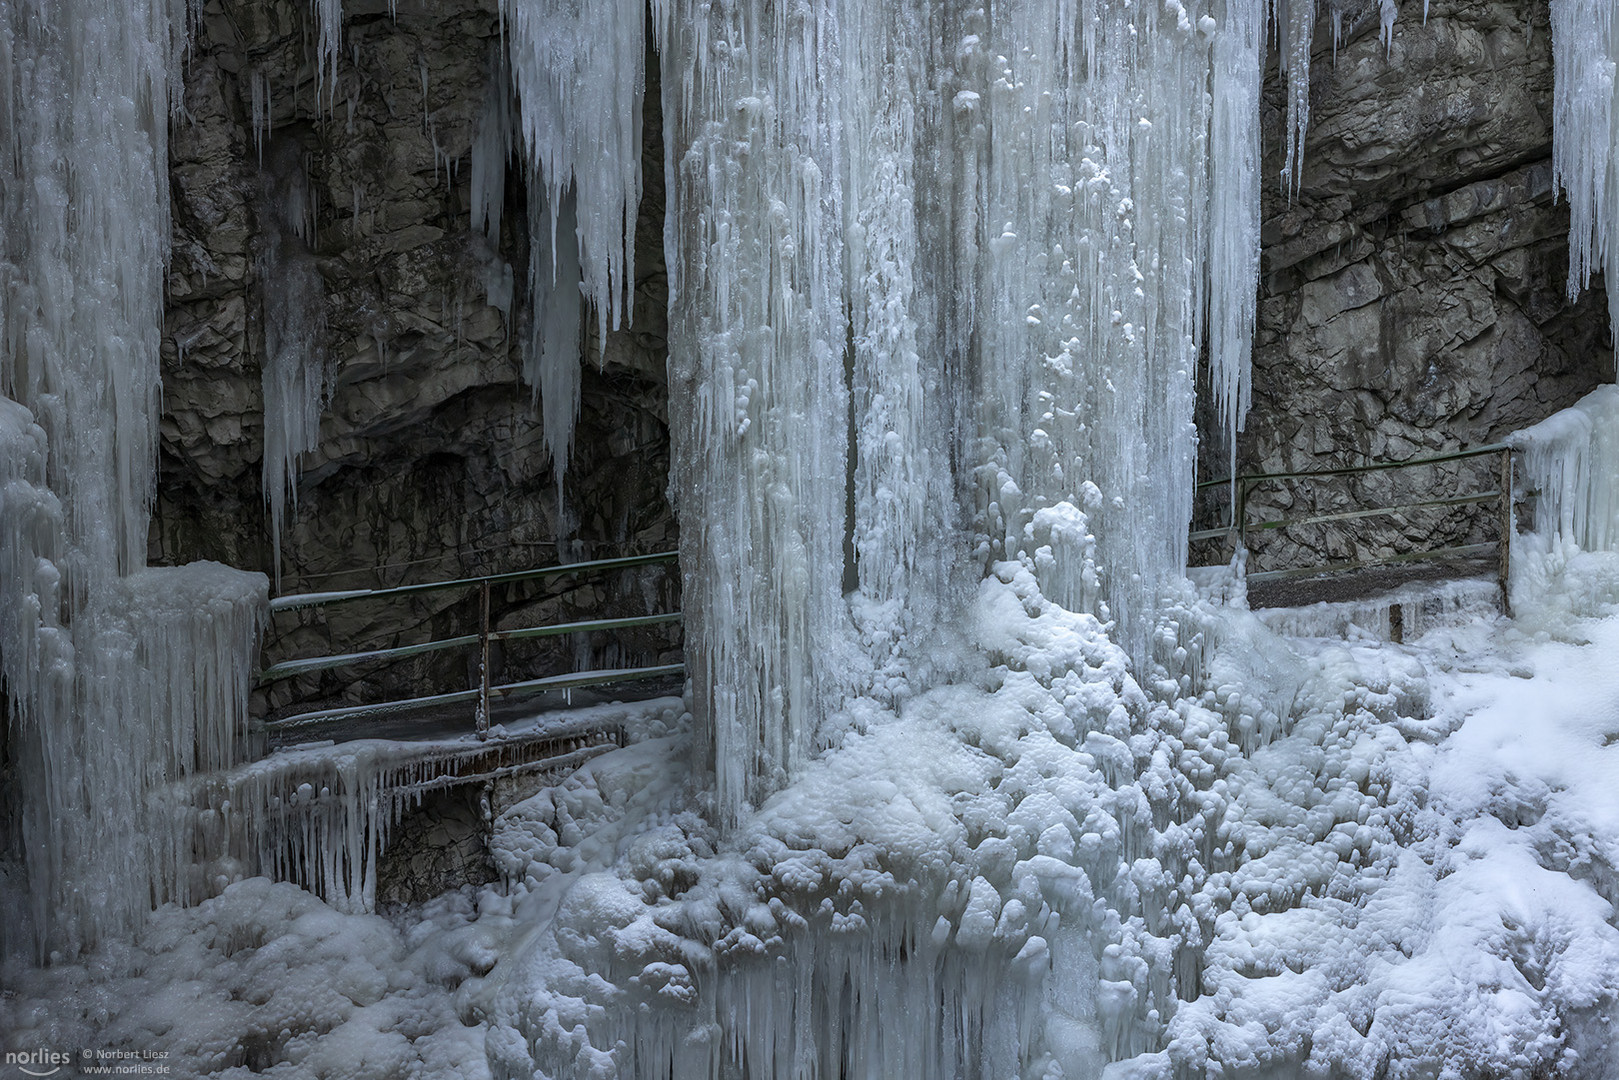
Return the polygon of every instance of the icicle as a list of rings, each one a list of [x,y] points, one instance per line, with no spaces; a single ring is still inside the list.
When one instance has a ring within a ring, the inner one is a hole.
[[[1217,410],[1226,432],[1233,470],[1236,466],[1235,441],[1251,404],[1251,351],[1255,328],[1260,250],[1259,143],[1259,98],[1266,47],[1266,0],[1225,0],[1224,21],[1216,28],[1213,46],[1213,111],[1209,149],[1210,175],[1209,306],[1208,330],[1211,383]]]
[[[514,134],[508,72],[503,54],[497,53],[491,63],[491,72],[476,136],[471,147],[470,203],[471,227],[495,245],[499,243],[501,218],[505,199],[505,172],[512,155]]]
[[[616,0],[589,6],[558,0],[502,0],[501,9],[508,38],[511,71],[526,152],[531,207],[549,215],[549,222],[531,215],[530,234],[549,233],[553,261],[548,273],[531,268],[530,281],[536,290],[531,311],[536,320],[543,318],[547,300],[572,283],[559,275],[576,260],[575,279],[596,313],[598,347],[604,349],[607,328],[627,324],[634,283],[634,230],[640,196],[641,112],[645,81],[645,6],[638,0]],[[546,435],[561,488],[577,401],[546,404]],[[529,353],[524,366],[531,374],[552,370],[552,383],[565,391],[578,380],[551,369],[561,356],[548,359]],[[536,325],[530,347],[554,341],[573,332],[571,323],[552,330]],[[563,214],[571,208],[573,239],[559,237]],[[565,320],[576,306],[570,297],[561,307]]]
[[[560,502],[571,446],[573,428],[578,413],[581,378],[580,354],[583,313],[579,250],[576,239],[574,199],[567,194],[559,211],[552,213],[534,204],[545,197],[538,188],[529,187],[530,221],[538,226],[530,232],[529,286],[533,302],[531,336],[525,354],[524,376],[540,400],[544,439],[551,459]],[[545,219],[555,222],[548,230]]]
[[[1380,0],[1380,40],[1385,46],[1386,56],[1391,55],[1393,28],[1398,15],[1398,5],[1396,0]]]
[[[261,71],[255,68],[249,72],[250,100],[250,125],[253,135],[255,151],[260,168],[263,164],[263,149],[265,141],[273,134],[273,106],[268,79]]]
[[[281,542],[288,505],[296,509],[298,461],[319,444],[320,418],[331,392],[334,372],[326,351],[326,301],[324,284],[306,243],[312,235],[310,188],[305,161],[294,143],[274,148],[271,169],[264,175],[261,201],[266,205],[267,233],[257,264],[263,307],[264,354],[261,371],[264,411],[264,450],[261,467],[263,493],[270,510],[274,575],[279,589],[281,569]]]
[[[1280,70],[1287,80],[1287,122],[1286,151],[1282,176],[1283,186],[1290,198],[1297,195],[1301,184],[1304,143],[1310,116],[1310,63],[1317,11],[1316,0],[1276,0],[1276,15],[1280,45]]]
[[[1602,0],[1552,0],[1551,13],[1554,72],[1553,129],[1553,184],[1567,198],[1570,210],[1568,296],[1572,301],[1588,284],[1593,271],[1604,269],[1608,280],[1610,312],[1618,313],[1619,245],[1612,232],[1619,223],[1619,182],[1615,175],[1615,125],[1619,123],[1615,70],[1619,60],[1619,20],[1615,20],[1612,5]]]
[[[341,49],[343,16],[341,0],[312,0],[319,22],[316,100],[325,97],[327,109],[336,96],[337,61]]]

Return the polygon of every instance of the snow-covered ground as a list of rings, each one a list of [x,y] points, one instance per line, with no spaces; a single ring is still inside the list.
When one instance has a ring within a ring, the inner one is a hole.
[[[153,1051],[174,1076],[466,1077],[528,1075],[680,1075],[704,1062],[748,1060],[752,1075],[785,1075],[808,1050],[865,1076],[904,1062],[915,1077],[989,1066],[995,1075],[1096,1076],[1111,1057],[1109,1076],[1619,1077],[1619,614],[1619,555],[1530,551],[1518,560],[1516,621],[1461,603],[1416,641],[1389,645],[1332,612],[1294,612],[1287,627],[1351,636],[1281,638],[1243,608],[1186,607],[1180,637],[1200,618],[1205,659],[1180,654],[1188,681],[1132,679],[1100,623],[1046,602],[1029,567],[1007,564],[980,592],[976,638],[993,665],[980,686],[942,688],[896,708],[858,704],[841,741],[727,838],[707,826],[686,783],[684,735],[660,728],[501,815],[492,849],[507,884],[460,891],[390,917],[342,914],[292,885],[248,878],[196,907],[158,910],[134,944],[103,947],[82,963],[8,968],[0,1018],[8,1049]]]

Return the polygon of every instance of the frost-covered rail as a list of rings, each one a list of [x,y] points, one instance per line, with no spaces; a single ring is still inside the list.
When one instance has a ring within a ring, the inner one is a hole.
[[[275,598],[270,603],[271,614],[365,600],[388,600],[453,588],[478,588],[480,613],[478,632],[391,647],[296,658],[270,665],[257,675],[261,685],[300,675],[368,663],[394,661],[441,650],[474,647],[478,650],[478,685],[472,688],[381,702],[308,711],[266,721],[265,730],[291,731],[334,720],[393,715],[414,709],[477,702],[473,728],[481,739],[488,735],[491,698],[609,685],[630,681],[677,676],[685,670],[681,663],[570,672],[497,685],[492,682],[489,650],[492,643],[674,623],[683,620],[680,610],[627,617],[573,621],[500,630],[491,628],[490,591],[492,586],[566,575],[595,573],[675,561],[676,552],[662,552],[540,567],[485,576],[434,581],[387,588],[293,594]]]
[[[1272,581],[1384,566],[1496,554],[1504,604],[1510,564],[1513,488],[1513,447],[1504,442],[1439,454],[1394,461],[1376,461],[1361,465],[1302,471],[1235,475],[1198,483],[1199,491],[1226,486],[1232,487],[1229,522],[1221,526],[1190,532],[1190,542],[1231,537],[1239,550],[1246,550],[1249,533],[1401,514],[1420,509],[1441,509],[1493,503],[1498,506],[1497,539],[1488,542],[1434,547],[1367,558],[1269,570],[1246,575],[1249,582]],[[1282,517],[1254,522],[1248,521],[1248,505],[1252,490],[1260,485],[1402,470],[1492,456],[1500,457],[1497,484],[1493,489],[1298,517]]]

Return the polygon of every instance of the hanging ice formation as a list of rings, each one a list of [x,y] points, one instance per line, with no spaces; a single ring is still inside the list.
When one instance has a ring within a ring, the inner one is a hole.
[[[279,589],[281,570],[281,540],[289,499],[296,510],[298,463],[319,445],[320,419],[332,389],[335,372],[326,351],[325,288],[311,252],[314,213],[304,155],[296,142],[273,146],[260,190],[261,214],[266,226],[256,264],[261,287],[264,345],[261,372],[264,425],[262,491],[269,506],[274,576]]]
[[[1619,491],[1614,482],[1619,473],[1619,385],[1597,387],[1573,406],[1511,436],[1510,443],[1522,451],[1522,462],[1529,486],[1536,494],[1533,530],[1543,541],[1568,543],[1583,551],[1619,551]]]
[[[634,281],[634,230],[640,196],[641,106],[645,81],[645,4],[640,0],[587,4],[572,0],[501,0],[529,191],[531,331],[525,346],[525,375],[540,399],[544,436],[560,491],[564,479],[579,402],[583,301],[588,300],[596,315],[598,348],[604,347],[608,325],[616,329],[628,320]]]
[[[1615,284],[1619,282],[1619,184],[1614,157],[1619,119],[1619,90],[1614,73],[1619,60],[1619,20],[1615,20],[1612,5],[1601,0],[1554,0],[1550,3],[1554,73],[1553,132],[1553,183],[1568,201],[1570,212],[1568,295],[1573,300],[1588,283],[1593,272],[1603,272],[1608,286],[1610,318],[1619,320]]]
[[[188,844],[150,794],[165,781],[232,760],[245,722],[245,680],[265,588],[263,577],[214,567],[144,570],[147,514],[154,473],[163,267],[169,239],[166,137],[170,88],[176,86],[186,4],[129,5],[115,0],[0,4],[0,114],[8,118],[0,175],[0,656],[15,769],[10,787],[30,892],[29,911],[6,913],[8,947],[36,946],[71,950],[128,925],[155,902],[189,894]]]
[[[1267,0],[1227,0],[1223,25],[1213,44],[1212,118],[1210,152],[1210,251],[1208,337],[1211,391],[1227,436],[1230,461],[1235,469],[1235,437],[1242,429],[1251,401],[1251,352],[1255,329],[1260,248],[1259,225],[1259,101],[1267,33]],[[1301,77],[1308,100],[1308,53]]]

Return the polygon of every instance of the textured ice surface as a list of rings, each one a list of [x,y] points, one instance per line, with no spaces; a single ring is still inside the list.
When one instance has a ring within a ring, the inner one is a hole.
[[[675,496],[683,522],[687,657],[693,668],[699,756],[715,770],[719,813],[729,821],[776,789],[846,722],[840,702],[866,692],[897,703],[967,669],[938,628],[955,625],[987,563],[1032,554],[1062,504],[1087,513],[1097,555],[1088,584],[1065,555],[1056,600],[1109,619],[1138,667],[1148,660],[1156,604],[1182,571],[1192,477],[1192,384],[1212,277],[1223,301],[1252,294],[1255,199],[1253,132],[1237,100],[1253,89],[1263,28],[1255,10],[1230,11],[1223,27],[1205,6],[1013,3],[993,10],[955,3],[805,4],[788,14],[768,4],[675,4],[659,7],[659,41],[668,70],[688,73],[664,81],[670,192],[671,410]],[[1221,325],[1222,382],[1240,403],[1242,310]],[[1216,70],[1234,99],[1214,137],[1207,89]],[[1218,166],[1219,209],[1210,209],[1211,138],[1227,152]],[[1229,252],[1211,267],[1208,244],[1215,221]]]
[[[168,905],[143,920],[135,941],[103,946],[78,966],[6,969],[7,996],[0,1000],[0,1023],[10,1047],[65,1047],[153,1056],[135,1062],[182,1077],[322,1077],[328,1080],[485,1080],[484,1028],[457,1015],[458,999],[488,972],[511,930],[508,902],[492,890],[455,892],[390,922],[377,916],[341,914],[292,884],[247,879],[191,909]]]

